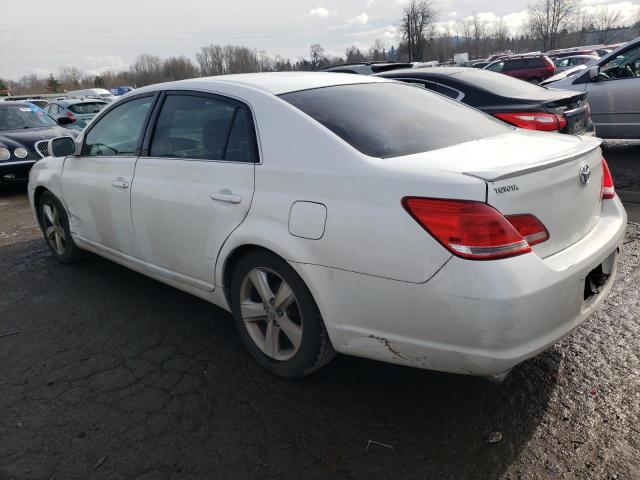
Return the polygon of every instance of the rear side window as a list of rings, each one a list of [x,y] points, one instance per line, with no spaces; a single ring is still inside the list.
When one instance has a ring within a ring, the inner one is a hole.
[[[97,113],[107,105],[102,102],[87,102],[85,103],[81,103],[70,105],[68,108],[71,112],[79,114],[93,114]]]
[[[198,160],[225,160],[243,162],[254,162],[256,158],[255,137],[247,108],[219,98],[191,95],[168,95],[163,105],[154,131],[149,155],[156,157],[183,158]]]
[[[385,82],[335,86],[289,93],[280,96],[285,100],[316,120],[362,153],[374,157],[388,158],[424,152],[509,132],[511,128],[476,110],[425,90],[406,84]]]

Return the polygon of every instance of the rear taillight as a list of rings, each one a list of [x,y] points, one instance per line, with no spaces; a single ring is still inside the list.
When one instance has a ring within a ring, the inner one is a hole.
[[[538,218],[530,214],[520,214],[518,215],[508,215],[505,217],[514,227],[527,243],[531,246],[544,242],[549,238],[548,232],[544,225],[538,220]]]
[[[65,115],[74,121],[76,121],[76,118],[71,112],[67,111]]]
[[[484,260],[506,258],[530,252],[532,244],[539,243],[548,238],[548,233],[542,224],[532,215],[517,215],[506,217],[492,207],[481,202],[458,200],[405,197],[402,203],[407,212],[429,233],[446,248],[454,254],[467,259]],[[531,238],[531,244],[526,239]]]
[[[553,131],[562,130],[567,124],[566,117],[562,114],[556,114],[540,112],[524,112],[522,113],[496,113],[494,116],[505,122],[520,128],[543,131]]]
[[[615,196],[615,189],[613,179],[609,168],[607,163],[603,157],[602,162],[602,173],[601,196],[602,199],[613,199]]]

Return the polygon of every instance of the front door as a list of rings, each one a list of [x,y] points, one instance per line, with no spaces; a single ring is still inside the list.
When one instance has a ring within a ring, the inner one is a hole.
[[[623,52],[600,67],[600,74],[595,80],[590,80],[586,87],[588,98],[597,135],[606,138],[627,138],[640,139],[640,44]]]
[[[212,291],[215,261],[224,241],[246,216],[252,199],[254,188],[254,165],[259,160],[252,114],[247,106],[226,97],[190,92],[169,92],[164,96],[148,146],[148,156],[139,157],[132,189],[132,215],[135,232],[142,257],[154,273],[205,291]]]
[[[144,96],[129,100],[116,106],[96,120],[85,135],[80,156],[68,157],[65,162],[62,177],[62,187],[63,197],[68,208],[70,229],[76,235],[99,246],[131,256],[137,256],[130,211],[130,189],[146,120],[153,102],[153,96]]]

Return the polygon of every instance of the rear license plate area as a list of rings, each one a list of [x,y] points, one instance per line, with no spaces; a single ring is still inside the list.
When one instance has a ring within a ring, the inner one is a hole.
[[[584,300],[586,301],[599,294],[606,285],[612,276],[617,254],[617,248],[605,261],[589,272],[585,278],[584,287]]]

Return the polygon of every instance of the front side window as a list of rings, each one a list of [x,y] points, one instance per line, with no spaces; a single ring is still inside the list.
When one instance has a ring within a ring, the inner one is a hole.
[[[242,162],[255,162],[255,138],[248,109],[235,103],[208,96],[186,95],[168,95],[158,118],[151,143],[149,155],[154,157],[185,158],[199,160],[224,160]]]
[[[487,66],[486,69],[491,71],[500,72],[503,70],[504,66],[504,62],[497,62]]]
[[[153,101],[153,97],[144,97],[125,102],[117,106],[108,112],[95,123],[86,136],[82,151],[82,156],[129,156],[136,155],[145,122],[146,116]]]
[[[600,78],[610,79],[636,78],[640,77],[640,46],[638,46],[620,54],[615,57],[600,68]]]
[[[513,129],[476,110],[436,94],[401,83],[383,82],[333,86],[282,94],[282,98],[314,119],[362,153],[374,157],[387,158],[424,152],[509,132]]]

